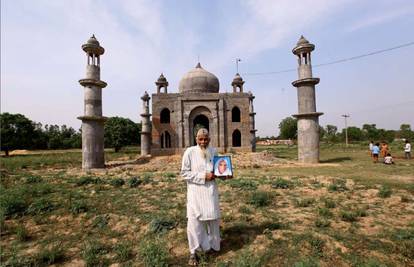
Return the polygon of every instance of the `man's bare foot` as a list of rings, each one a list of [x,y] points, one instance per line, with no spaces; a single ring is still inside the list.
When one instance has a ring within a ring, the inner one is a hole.
[[[196,254],[191,254],[189,259],[188,264],[190,266],[198,266],[199,263],[198,258]]]

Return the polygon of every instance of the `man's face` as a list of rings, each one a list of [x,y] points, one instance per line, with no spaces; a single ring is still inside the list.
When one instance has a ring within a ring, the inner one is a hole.
[[[198,135],[196,139],[198,145],[202,148],[207,148],[208,145],[210,141],[210,139],[208,135]]]
[[[219,163],[218,169],[220,174],[224,173],[226,171],[227,167],[227,162],[225,160],[221,160]]]

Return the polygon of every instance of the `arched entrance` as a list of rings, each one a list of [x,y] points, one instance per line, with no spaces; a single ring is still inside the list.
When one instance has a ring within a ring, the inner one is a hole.
[[[196,135],[199,129],[204,128],[206,128],[209,132],[209,120],[205,115],[201,114],[195,117],[193,121],[193,145],[197,144],[196,143]]]
[[[196,145],[196,135],[197,131],[201,128],[206,128],[210,133],[210,138],[215,129],[215,125],[213,124],[212,115],[210,109],[204,106],[198,106],[191,110],[190,114],[188,118],[188,129],[187,129],[189,145]],[[214,145],[214,142],[211,144]]]
[[[237,129],[233,132],[232,137],[232,146],[235,147],[241,147],[241,132]]]

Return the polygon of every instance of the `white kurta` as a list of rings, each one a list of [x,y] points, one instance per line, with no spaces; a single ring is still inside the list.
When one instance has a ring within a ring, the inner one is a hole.
[[[211,172],[213,169],[213,157],[218,154],[215,149],[208,147],[208,153],[210,156],[205,159],[202,155],[201,148],[198,146],[188,147],[183,156],[181,172],[182,177],[187,183],[187,218],[194,218],[203,221],[220,219],[219,198],[217,185],[215,181],[206,181],[205,178],[207,172]]]

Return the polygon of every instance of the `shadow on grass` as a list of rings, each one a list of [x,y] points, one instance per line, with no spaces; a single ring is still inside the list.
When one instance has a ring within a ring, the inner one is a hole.
[[[348,161],[350,161],[353,159],[350,157],[339,157],[335,158],[332,158],[324,160],[320,160],[320,163],[336,163]]]
[[[244,246],[249,244],[255,240],[256,236],[262,234],[267,230],[285,229],[287,226],[278,222],[263,222],[265,223],[257,224],[238,223],[228,227],[224,228],[222,232],[222,246],[220,254],[224,254],[230,251],[236,251],[243,248]]]

